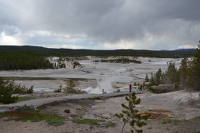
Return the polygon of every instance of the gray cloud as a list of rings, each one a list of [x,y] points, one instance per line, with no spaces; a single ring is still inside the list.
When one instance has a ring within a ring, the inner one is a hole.
[[[18,34],[18,32],[16,28],[14,27],[9,26],[5,26],[1,29],[3,29],[4,34],[10,36]]]
[[[25,32],[41,30],[48,31],[59,34],[84,35],[95,40],[96,44],[107,43],[113,44],[113,48],[118,41],[125,40],[131,42],[136,42],[140,45],[146,45],[141,48],[146,47],[152,49],[159,48],[176,48],[182,45],[196,45],[199,39],[200,31],[200,8],[199,10],[200,1],[196,0],[183,0],[179,1],[169,0],[128,0],[65,0],[31,0],[27,1],[23,0],[19,1],[9,0],[6,1],[0,0],[0,25],[0,29],[6,31],[9,35],[18,33],[12,28],[8,28],[5,30],[5,27],[16,27],[21,32],[25,33]],[[31,41],[35,42],[32,38]],[[86,45],[85,41],[83,45]],[[140,46],[135,47],[140,48]]]

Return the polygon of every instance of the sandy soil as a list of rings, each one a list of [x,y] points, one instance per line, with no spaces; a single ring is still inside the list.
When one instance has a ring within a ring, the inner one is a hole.
[[[145,75],[156,71],[160,68],[164,71],[167,66],[167,62],[172,61],[178,65],[180,63],[180,59],[144,58],[137,58],[142,61],[142,64],[122,64],[100,63],[93,63],[92,60],[87,60],[81,61],[83,68],[72,69],[70,68],[65,69],[47,70],[12,71],[0,71],[0,75],[6,77],[15,77],[19,78],[15,82],[19,83],[28,87],[34,85],[35,88],[46,88],[52,91],[62,85],[66,85],[66,80],[69,78],[75,78],[77,86],[82,89],[90,87],[98,94],[103,88],[106,91],[116,91],[116,89],[120,89],[122,91],[127,91],[129,84],[136,82],[140,83],[144,81]],[[117,97],[93,101],[89,100],[84,100],[72,101],[55,106],[51,106],[41,109],[41,112],[48,114],[60,115],[66,118],[65,124],[60,126],[51,126],[44,122],[35,122],[5,121],[0,118],[0,133],[14,133],[18,132],[23,133],[41,133],[45,132],[52,133],[115,133],[120,132],[123,123],[113,115],[122,111],[121,103],[126,103],[124,97]],[[163,94],[153,94],[149,93],[139,94],[137,96],[142,99],[141,104],[136,107],[143,113],[147,112],[152,114],[152,119],[147,121],[148,125],[143,127],[144,133],[200,133],[200,120],[192,120],[190,119],[200,115],[199,92],[190,92],[181,90],[183,91],[172,92]],[[98,126],[93,126],[85,124],[75,124],[70,120],[75,118],[84,119],[99,119],[116,123],[116,127],[106,127],[103,123]],[[163,119],[178,119],[183,120],[180,122],[175,122],[163,124]],[[127,124],[124,131],[129,132],[130,128],[128,124]],[[43,90],[36,93],[42,93],[44,94],[51,92]],[[69,114],[63,112],[67,109],[71,110]]]

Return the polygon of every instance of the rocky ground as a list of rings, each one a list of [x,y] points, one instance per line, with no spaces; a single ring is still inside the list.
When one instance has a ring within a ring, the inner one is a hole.
[[[115,117],[114,115],[122,111],[121,103],[126,103],[124,97],[114,97],[114,98],[95,100],[96,101],[86,99],[84,100],[70,100],[65,103],[61,103],[57,105],[51,106],[45,106],[44,108],[40,108],[42,113],[62,116],[66,118],[65,124],[60,126],[51,126],[44,122],[36,122],[4,121],[2,118],[0,121],[0,133],[14,133],[18,132],[23,133],[40,133],[44,132],[53,133],[115,133],[120,132],[123,124],[122,121]],[[191,119],[200,116],[200,111],[199,100],[198,96],[199,92],[178,91],[162,94],[154,94],[148,93],[142,94],[138,94],[137,97],[142,99],[142,103],[136,107],[143,113],[148,113],[152,114],[151,119],[147,120],[147,125],[143,127],[144,133],[200,133],[200,120]],[[104,122],[97,126],[85,124],[77,124],[72,122],[71,119],[91,119],[104,120],[107,122],[112,122],[116,124],[114,127],[106,127]],[[130,126],[127,124],[125,127],[124,132],[129,132]],[[69,110],[69,113],[64,112],[65,110]]]

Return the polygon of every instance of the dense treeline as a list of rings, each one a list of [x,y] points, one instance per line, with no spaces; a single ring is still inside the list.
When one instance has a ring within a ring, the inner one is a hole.
[[[20,69],[25,70],[36,69],[40,69],[53,68],[53,64],[50,63],[49,60],[45,59],[46,58],[42,55],[37,53],[29,52],[0,52],[0,70],[16,70]]]
[[[94,62],[103,62],[116,63],[134,63],[141,64],[141,61],[135,60],[133,58],[133,60],[126,58],[119,58],[121,59],[117,59],[103,60],[94,60]]]
[[[144,50],[135,50],[131,49],[123,50],[95,50],[77,49],[76,50],[70,49],[54,49],[41,47],[33,46],[0,46],[0,52],[11,52],[16,51],[20,52],[23,51],[34,52],[42,54],[46,56],[135,56],[152,57],[169,58],[169,57],[173,58],[182,57],[183,54],[187,56],[191,56],[193,52],[197,51],[194,49],[181,50],[163,51]]]
[[[0,46],[0,70],[16,70],[20,69],[22,70],[39,69],[56,68],[54,64],[50,63],[48,59],[46,59],[46,57],[59,56],[59,57],[64,56],[65,58],[69,57],[73,57],[94,56],[103,57],[114,56],[130,56],[135,57],[139,56],[148,57],[163,57],[161,58],[170,57],[175,58],[185,56],[191,56],[193,52],[197,51],[195,50],[186,50],[166,51],[162,51],[140,50],[83,50],[79,49],[75,50],[69,49],[53,49],[41,47],[31,46]],[[132,62],[135,63],[141,63],[140,61],[134,60],[122,59],[118,59],[116,60],[100,60],[103,62],[109,62],[128,63]],[[60,68],[65,67],[65,63],[60,63],[62,64],[58,64]]]
[[[197,50],[193,55],[193,56],[192,60],[188,60],[186,57],[182,58],[180,66],[178,69],[176,68],[175,64],[170,62],[166,71],[167,72],[162,72],[160,68],[155,74],[151,73],[151,77],[150,80],[147,74],[145,80],[146,81],[151,83],[148,85],[155,85],[157,86],[161,84],[167,85],[171,85],[171,88],[167,89],[173,90],[182,89],[191,89],[200,90],[200,51],[198,48]]]

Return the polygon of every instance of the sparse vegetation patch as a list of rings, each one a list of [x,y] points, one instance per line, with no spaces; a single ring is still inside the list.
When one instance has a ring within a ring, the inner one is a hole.
[[[184,121],[186,120],[181,120],[169,119],[164,119],[162,122],[162,124],[173,123],[182,122],[180,121]]]
[[[64,124],[64,120],[65,120],[63,117],[50,115],[43,114],[37,111],[8,111],[6,112],[5,112],[1,114],[0,113],[0,118],[6,117],[8,121],[9,120],[13,120],[26,122],[24,121],[26,121],[37,122],[45,120],[49,125],[58,126]]]
[[[108,128],[109,127],[114,127],[117,125],[113,122],[109,121],[108,122],[104,120],[100,120],[88,119],[73,119],[72,122],[79,124],[86,124],[99,126],[97,125],[103,125]]]
[[[82,119],[73,119],[72,122],[79,124],[84,124],[95,125],[99,125],[98,121],[99,123],[101,120],[85,119],[81,120]]]
[[[81,90],[77,88],[76,87],[74,80],[70,79],[67,83],[67,86],[63,88],[64,92],[64,93],[69,94],[70,93],[77,94],[86,93],[86,92]]]

